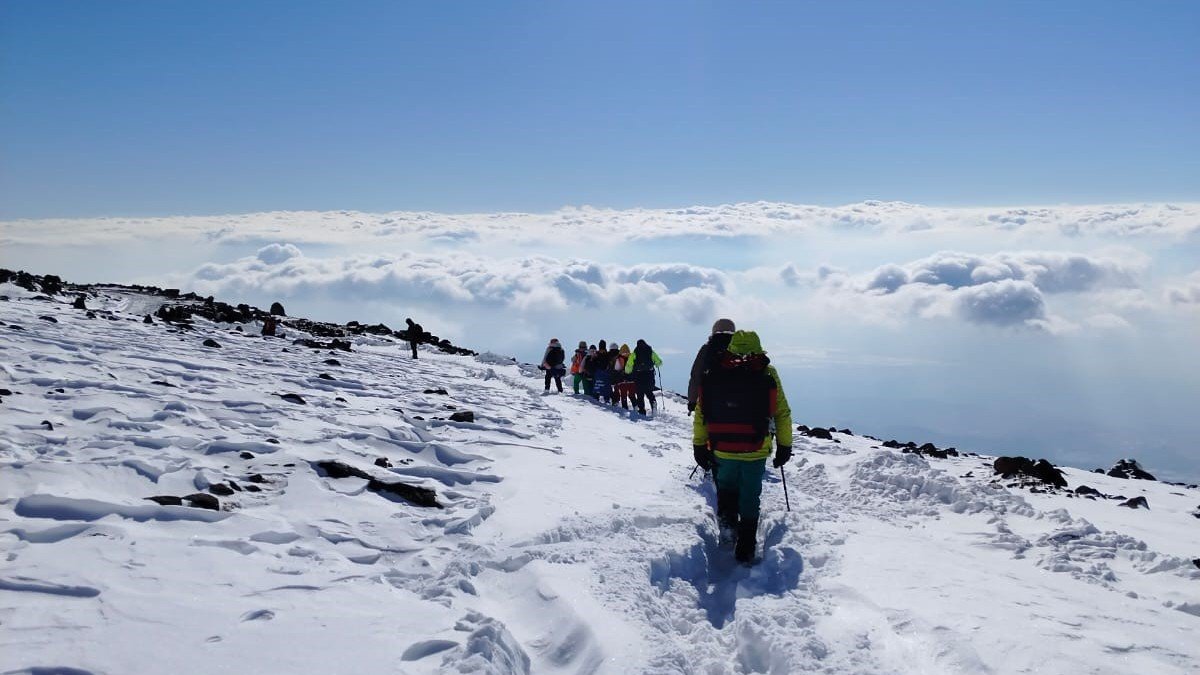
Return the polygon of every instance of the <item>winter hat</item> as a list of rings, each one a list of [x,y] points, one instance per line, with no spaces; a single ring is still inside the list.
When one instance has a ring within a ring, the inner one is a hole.
[[[607,346],[605,340],[600,340],[598,350],[601,351],[607,351]]]
[[[713,334],[720,333],[732,333],[737,330],[733,321],[727,318],[723,318],[718,320],[713,324],[712,331]]]
[[[587,344],[585,340],[581,340],[578,344],[578,349],[582,349],[585,350],[587,349]]]
[[[552,338],[550,341],[550,345],[557,346],[560,344],[557,338]]]
[[[636,342],[636,346],[645,346],[647,343],[643,340],[645,339],[638,339]]]
[[[733,354],[741,355],[756,354],[765,354],[758,335],[753,331],[739,331],[734,332],[729,344],[728,351]]]

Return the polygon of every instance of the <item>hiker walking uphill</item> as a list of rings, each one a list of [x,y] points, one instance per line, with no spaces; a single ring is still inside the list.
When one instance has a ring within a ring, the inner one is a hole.
[[[588,356],[587,345],[586,341],[581,340],[578,344],[571,361],[570,372],[573,377],[572,383],[574,394],[578,395],[585,376],[583,370],[584,362]]]
[[[708,340],[698,351],[691,370],[688,388],[688,399],[687,408],[689,416],[694,411],[702,378],[705,372],[715,365],[715,358],[724,352],[728,347],[730,339],[736,329],[733,320],[723,318],[716,321],[713,325],[711,334]]]
[[[541,367],[545,372],[545,392],[549,394],[551,381],[553,380],[559,393],[563,392],[562,378],[566,372],[564,365],[565,359],[565,352],[557,338],[552,338],[549,343],[542,359]]]
[[[625,373],[632,376],[636,389],[636,403],[639,414],[646,415],[645,398],[649,398],[651,409],[656,411],[657,403],[654,395],[655,383],[655,368],[662,365],[662,360],[643,339],[638,339],[635,346],[626,363]]]
[[[792,456],[792,425],[790,411],[778,374],[762,348],[758,335],[751,331],[738,331],[732,334],[727,348],[716,357],[716,364],[703,375],[699,388],[693,426],[693,447],[696,463],[706,471],[713,470],[717,489],[717,515],[723,542],[735,537],[735,556],[740,563],[753,563],[757,545],[757,531],[762,483],[766,460],[771,454],[773,442],[777,444],[773,466],[782,467]]]

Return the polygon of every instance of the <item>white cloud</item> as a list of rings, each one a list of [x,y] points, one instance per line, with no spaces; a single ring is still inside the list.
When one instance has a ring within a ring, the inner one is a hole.
[[[725,274],[717,270],[678,263],[619,266],[579,260],[563,261],[543,256],[518,259],[491,259],[462,254],[411,254],[321,258],[307,257],[294,245],[270,244],[255,254],[227,264],[206,264],[196,270],[189,281],[201,294],[242,295],[253,292],[272,294],[284,298],[302,295],[326,296],[351,301],[408,300],[507,307],[522,313],[560,313],[573,307],[648,306],[660,308],[695,324],[709,321],[725,303],[732,284]]]
[[[872,201],[835,207],[762,202],[666,209],[627,209],[566,208],[543,214],[513,213],[450,214],[422,212],[367,213],[348,211],[324,212],[276,212],[215,216],[18,220],[0,222],[0,243],[78,245],[176,237],[199,243],[262,243],[288,241],[299,244],[479,246],[565,241],[575,243],[694,237],[782,237],[816,233],[865,233],[927,238],[931,235],[1016,232],[1063,237],[1183,237],[1200,231],[1200,203],[987,208],[942,208],[895,202]]]
[[[1166,294],[1168,302],[1174,306],[1200,307],[1200,271],[1193,273],[1176,284],[1168,287]]]

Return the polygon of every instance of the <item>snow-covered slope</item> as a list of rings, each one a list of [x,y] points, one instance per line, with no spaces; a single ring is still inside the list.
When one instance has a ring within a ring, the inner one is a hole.
[[[567,395],[542,396],[540,378],[505,359],[424,353],[414,362],[392,338],[356,337],[352,352],[316,351],[279,339],[199,321],[193,331],[140,321],[160,299],[110,288],[87,301],[98,316],[3,285],[0,322],[0,403],[0,672],[193,673],[397,672],[670,673],[1191,673],[1200,666],[1200,490],[1066,469],[1071,489],[1085,483],[1102,493],[1146,497],[1150,510],[1117,507],[1117,501],[1011,488],[993,479],[990,457],[933,459],[882,448],[872,439],[836,433],[833,440],[799,439],[796,462],[788,467],[789,513],[779,472],[769,470],[763,498],[762,563],[742,568],[715,546],[711,486],[691,465],[689,419],[675,401],[650,420]],[[418,506],[387,491],[396,482],[434,489],[439,506]],[[215,494],[220,510],[185,505],[197,494]],[[158,505],[147,497],[182,497],[184,505]],[[372,479],[341,475],[330,459]],[[467,411],[474,421],[451,421],[449,414]]]

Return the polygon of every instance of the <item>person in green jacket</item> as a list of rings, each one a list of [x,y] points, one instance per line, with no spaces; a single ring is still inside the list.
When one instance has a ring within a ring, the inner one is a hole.
[[[777,371],[770,363],[757,334],[752,331],[736,331],[731,338],[727,351],[719,356],[717,364],[705,374],[699,388],[693,426],[693,446],[696,463],[705,470],[713,472],[717,489],[717,514],[723,541],[735,538],[735,556],[740,563],[752,564],[756,552],[761,490],[766,461],[777,443],[773,467],[781,467],[791,458],[793,437],[790,409]]]
[[[648,396],[652,411],[656,411],[656,399],[654,394],[655,384],[655,368],[662,365],[662,360],[649,344],[642,339],[638,339],[635,347],[626,362],[625,373],[631,375],[636,387],[636,403],[639,414],[646,415],[645,400]]]

